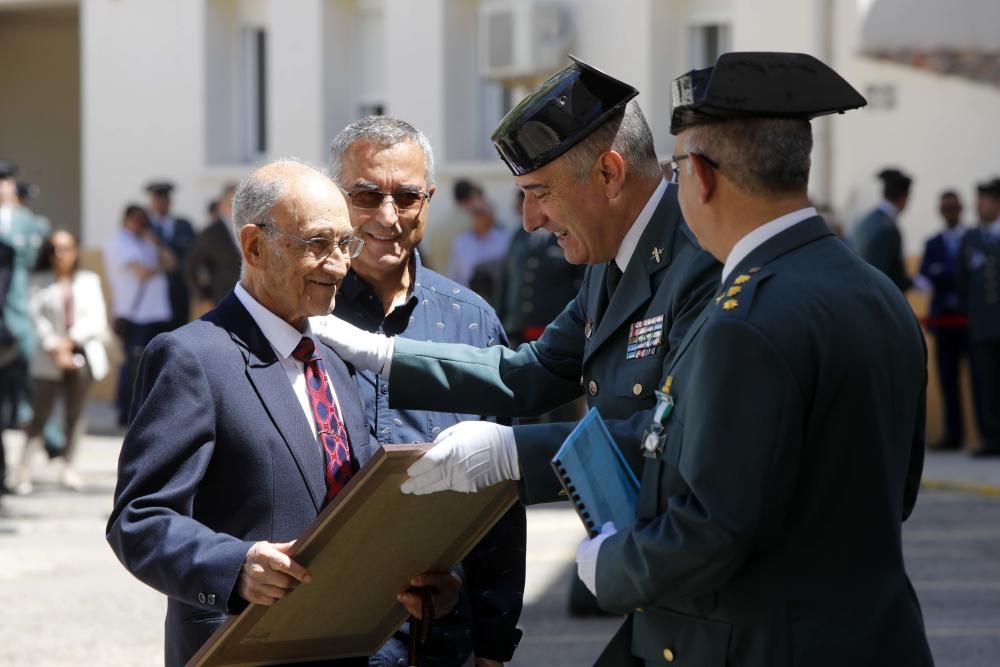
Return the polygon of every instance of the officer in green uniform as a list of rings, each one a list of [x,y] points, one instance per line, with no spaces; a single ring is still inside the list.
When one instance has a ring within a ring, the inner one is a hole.
[[[599,661],[598,665],[661,664],[822,667],[838,665],[932,665],[920,608],[904,567],[900,531],[915,502],[923,462],[925,406],[926,354],[916,317],[893,282],[841,244],[808,202],[807,188],[812,140],[810,118],[863,106],[866,100],[835,72],[809,55],[786,53],[728,53],[711,68],[694,71],[674,81],[671,131],[678,136],[671,166],[679,180],[681,208],[702,246],[724,263],[718,293],[667,361],[659,402],[673,407],[649,428],[641,446],[645,459],[635,522],[625,527],[607,526],[597,538],[585,540],[578,552],[578,568],[604,608],[629,614],[626,624]]]
[[[578,294],[536,340],[512,349],[503,347],[481,348],[382,337],[349,327],[335,318],[312,326],[357,367],[391,375],[390,407],[519,416],[536,416],[584,395],[609,420],[635,420],[621,428],[640,430],[647,418],[636,414],[651,410],[664,359],[711,296],[718,279],[719,264],[699,248],[679,212],[676,187],[666,183],[655,154],[652,135],[633,97],[637,90],[577,60],[533,91],[503,119],[491,138],[525,196],[523,226],[529,232],[543,227],[554,235],[568,262],[589,265]],[[519,455],[523,499],[527,504],[556,499],[560,488],[549,461],[575,423],[549,423],[510,427],[484,422],[463,422],[441,432],[436,442],[448,441],[438,452],[480,447],[483,440],[502,442],[504,449],[483,452],[489,460],[472,472],[455,472],[456,483],[473,489],[487,480],[476,475],[493,471]],[[638,471],[642,460],[636,447],[625,452]],[[396,351],[389,369],[389,343]]]
[[[964,234],[960,248],[957,271],[957,281],[969,318],[970,365],[972,370],[977,419],[982,440],[981,447],[973,452],[974,456],[1000,456],[1000,178],[979,186],[980,212],[986,220]]]
[[[5,404],[6,410],[0,407],[0,413],[6,412],[7,423],[0,424],[0,428],[9,428],[30,419],[30,379],[28,373],[28,361],[35,348],[34,328],[30,316],[28,307],[29,273],[33,268],[46,232],[42,220],[19,202],[16,179],[17,166],[11,162],[0,159],[0,241],[13,248],[15,254],[13,271],[2,315],[4,323],[17,342],[17,355],[0,370],[0,387],[4,391],[0,401]]]

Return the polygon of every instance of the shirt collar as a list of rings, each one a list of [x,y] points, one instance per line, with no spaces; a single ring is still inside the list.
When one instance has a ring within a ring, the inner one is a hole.
[[[667,188],[667,179],[662,179],[626,234],[620,246],[614,261],[623,273],[626,269],[631,258],[635,251],[643,233],[648,225]]]
[[[887,200],[882,200],[878,206],[878,209],[884,212],[885,214],[894,219],[899,215],[900,210]]]
[[[312,335],[308,320],[304,332],[296,329],[262,305],[243,287],[241,283],[237,283],[234,291],[236,296],[252,317],[276,353],[283,359],[288,359],[303,337]]]
[[[758,227],[739,240],[733,248],[726,259],[722,273],[721,280],[723,285],[730,274],[740,262],[744,259],[755,249],[770,239],[793,226],[807,219],[817,215],[816,208],[808,207],[791,212]]]

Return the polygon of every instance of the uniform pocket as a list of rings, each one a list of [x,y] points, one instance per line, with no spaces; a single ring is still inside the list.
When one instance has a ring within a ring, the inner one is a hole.
[[[633,615],[632,653],[650,664],[659,665],[668,663],[677,667],[725,667],[732,625],[720,621],[681,614],[661,609],[647,608]]]
[[[616,396],[623,398],[644,399],[651,399],[655,389],[659,388],[659,383],[664,374],[663,357],[659,355],[650,358],[625,360],[614,371],[616,376],[614,387]]]

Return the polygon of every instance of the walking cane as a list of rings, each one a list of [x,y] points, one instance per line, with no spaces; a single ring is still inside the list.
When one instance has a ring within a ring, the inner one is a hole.
[[[410,589],[421,597],[422,619],[410,616],[409,623],[408,667],[423,667],[424,653],[426,646],[430,641],[433,624],[434,614],[433,589],[426,587]]]

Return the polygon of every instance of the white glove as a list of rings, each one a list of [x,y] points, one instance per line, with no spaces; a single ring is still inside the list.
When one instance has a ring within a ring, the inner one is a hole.
[[[520,480],[520,472],[512,427],[481,421],[466,421],[454,425],[441,432],[435,440],[434,446],[407,470],[409,477],[401,486],[402,492],[422,495],[444,490],[475,492],[505,480]]]
[[[603,541],[617,533],[614,522],[606,522],[602,527],[600,533],[594,538],[587,538],[582,541],[578,548],[576,556],[579,577],[593,595],[597,596],[596,583],[596,569],[600,548]]]
[[[310,326],[313,333],[333,348],[342,359],[358,369],[372,371],[388,379],[393,349],[393,338],[360,329],[332,315],[310,318]]]

